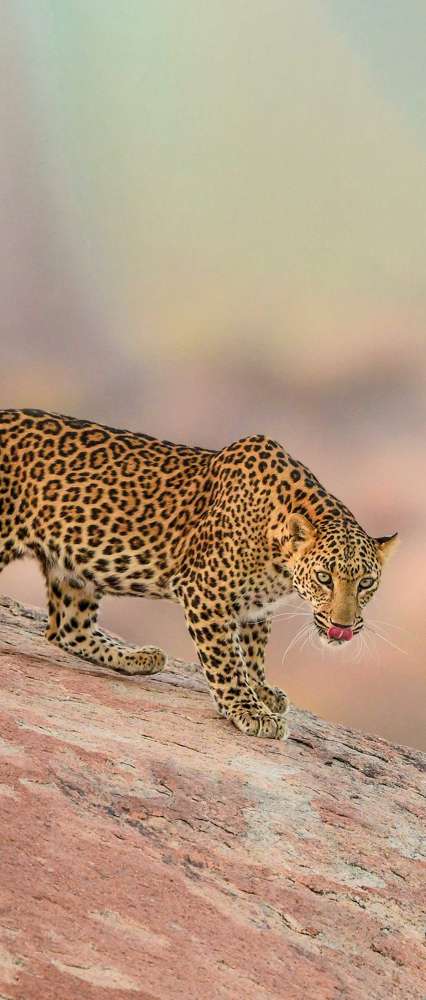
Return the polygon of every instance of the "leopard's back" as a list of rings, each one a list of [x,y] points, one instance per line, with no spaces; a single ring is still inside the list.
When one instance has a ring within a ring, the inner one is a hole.
[[[0,477],[2,556],[3,565],[12,558],[28,553],[38,558],[44,570],[56,567],[58,571],[92,583],[104,592],[174,596],[169,591],[174,569],[197,521],[205,508],[209,492],[209,468],[214,452],[158,440],[149,436],[43,411],[26,409],[0,411]]]

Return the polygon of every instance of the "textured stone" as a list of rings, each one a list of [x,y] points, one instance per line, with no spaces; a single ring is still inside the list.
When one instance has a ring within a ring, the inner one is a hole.
[[[291,740],[283,744],[246,737],[216,714],[197,666],[173,662],[165,673],[150,678],[124,677],[89,665],[50,646],[43,638],[43,614],[2,598],[0,605],[0,678],[1,700],[0,758],[1,842],[0,924],[0,1000],[124,1000],[133,996],[146,1000],[242,1000],[423,1000],[426,990],[422,953],[421,835],[422,831],[422,754],[291,710]]]

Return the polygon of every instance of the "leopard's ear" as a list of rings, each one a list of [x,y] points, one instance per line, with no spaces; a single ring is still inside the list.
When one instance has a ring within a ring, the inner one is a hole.
[[[305,516],[295,513],[290,513],[286,519],[286,532],[290,546],[291,552],[298,557],[302,555],[308,551],[314,543],[316,538],[316,530],[309,520]]]
[[[389,557],[395,550],[399,543],[398,533],[395,533],[390,536],[384,536],[380,538],[376,538],[375,540],[377,548],[378,558],[383,565]]]

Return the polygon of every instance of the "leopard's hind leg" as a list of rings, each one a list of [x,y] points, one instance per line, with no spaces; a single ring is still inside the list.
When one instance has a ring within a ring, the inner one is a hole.
[[[154,646],[132,647],[123,641],[106,633],[96,625],[100,598],[94,595],[91,589],[74,586],[68,581],[47,574],[49,610],[49,621],[46,634],[48,639],[69,652],[80,656],[85,659],[128,674],[149,674],[161,671],[165,667],[167,656],[162,650]]]

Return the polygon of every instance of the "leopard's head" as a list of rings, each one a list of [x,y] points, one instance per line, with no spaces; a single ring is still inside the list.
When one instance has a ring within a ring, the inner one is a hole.
[[[364,626],[363,610],[378,588],[384,563],[397,544],[397,535],[374,539],[365,532],[356,521],[344,515],[316,527],[302,514],[292,513],[286,519],[286,546],[293,575],[293,589],[305,600],[311,604],[315,626],[320,636],[329,644],[338,645],[348,641],[358,634]]]

